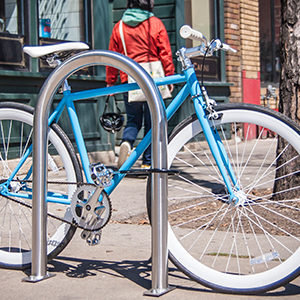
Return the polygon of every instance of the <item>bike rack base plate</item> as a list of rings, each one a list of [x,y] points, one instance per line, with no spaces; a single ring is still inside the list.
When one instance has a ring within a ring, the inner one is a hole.
[[[163,295],[177,288],[173,286],[170,286],[165,289],[151,289],[144,292],[143,295],[146,296],[158,297]]]
[[[56,274],[52,274],[47,272],[47,274],[43,276],[37,276],[31,275],[22,279],[23,282],[28,282],[35,283],[52,277],[56,276]]]

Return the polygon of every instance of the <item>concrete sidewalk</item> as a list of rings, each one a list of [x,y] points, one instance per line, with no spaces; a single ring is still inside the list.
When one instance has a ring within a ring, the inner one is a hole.
[[[5,270],[0,270],[0,288],[3,299],[78,299],[126,299],[131,300],[148,298],[142,293],[151,287],[151,270],[148,260],[150,256],[150,238],[151,230],[149,225],[139,225],[117,224],[112,223],[107,226],[103,233],[103,239],[100,246],[88,247],[77,232],[74,238],[60,256],[48,264],[49,271],[57,276],[37,283],[28,283],[20,281],[27,275],[21,271]],[[220,294],[212,291],[190,280],[170,264],[169,279],[169,284],[176,287],[176,289],[160,297],[160,299],[216,299],[220,300],[225,299],[237,300],[242,299],[269,299],[273,297],[280,299],[299,299],[300,287],[300,277],[284,288],[270,292],[262,296],[245,296]]]
[[[1,299],[105,299],[148,299],[143,294],[151,285],[151,267],[148,262],[151,252],[151,229],[149,225],[138,225],[119,223],[123,219],[141,213],[145,211],[145,195],[146,179],[140,179],[126,178],[112,195],[113,213],[112,221],[104,228],[101,244],[91,248],[79,237],[80,231],[76,232],[74,238],[60,256],[48,264],[48,269],[55,277],[36,283],[26,283],[21,280],[28,275],[21,271],[8,270],[0,269],[0,283]],[[273,297],[280,299],[299,299],[300,289],[300,277],[285,287],[261,296],[249,296],[227,295],[214,292],[189,279],[169,263],[169,284],[177,288],[159,299],[207,299],[229,299],[233,300],[246,299],[269,299]]]

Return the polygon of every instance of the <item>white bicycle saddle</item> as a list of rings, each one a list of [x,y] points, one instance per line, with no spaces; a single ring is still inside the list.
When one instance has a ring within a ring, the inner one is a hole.
[[[63,42],[65,43],[53,44],[55,45],[39,46],[24,46],[23,49],[24,53],[25,53],[34,58],[42,57],[43,56],[58,52],[68,51],[77,50],[85,50],[90,49],[88,45],[82,42]]]

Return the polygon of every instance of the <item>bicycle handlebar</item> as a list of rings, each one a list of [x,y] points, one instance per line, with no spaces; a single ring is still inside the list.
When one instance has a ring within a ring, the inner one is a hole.
[[[238,51],[229,45],[225,43],[218,39],[214,40],[211,44],[208,44],[206,37],[200,32],[194,29],[193,29],[188,25],[183,25],[180,29],[180,34],[182,38],[187,39],[191,39],[201,41],[205,43],[205,47],[209,45],[210,50],[209,48],[210,53],[211,53],[220,49],[226,51],[230,51],[234,53]]]

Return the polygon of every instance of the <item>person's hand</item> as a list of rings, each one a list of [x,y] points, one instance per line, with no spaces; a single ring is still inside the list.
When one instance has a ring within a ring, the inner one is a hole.
[[[174,89],[174,85],[173,84],[169,84],[171,85],[168,85],[169,91],[172,93]]]

